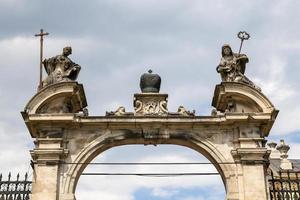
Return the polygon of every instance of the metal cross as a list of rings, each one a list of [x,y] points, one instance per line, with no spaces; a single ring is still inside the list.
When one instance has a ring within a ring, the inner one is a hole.
[[[43,31],[45,30],[41,29],[40,28],[40,32],[39,34],[35,34],[35,37],[40,37],[40,72],[39,87],[37,88],[41,89],[42,87],[42,70],[43,54],[43,37],[47,35],[49,35],[49,33]]]
[[[245,31],[240,31],[237,35],[237,36],[241,41],[241,42],[238,54],[240,54],[243,43],[244,40],[248,40],[250,38],[250,34]]]

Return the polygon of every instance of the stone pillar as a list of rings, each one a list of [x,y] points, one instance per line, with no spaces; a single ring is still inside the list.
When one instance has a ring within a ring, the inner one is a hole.
[[[266,178],[266,172],[269,154],[271,152],[265,148],[238,148],[232,151],[232,155],[237,163],[240,163],[242,172],[242,178],[239,183],[239,187],[243,188],[243,192],[239,199],[242,200],[267,200],[268,198],[267,194],[268,188]]]
[[[36,145],[35,149],[31,151],[31,155],[33,159],[34,165],[34,172],[32,188],[32,195],[31,200],[58,200],[59,188],[59,162],[68,152],[68,150],[63,148],[63,140],[60,138],[38,138],[35,143]]]

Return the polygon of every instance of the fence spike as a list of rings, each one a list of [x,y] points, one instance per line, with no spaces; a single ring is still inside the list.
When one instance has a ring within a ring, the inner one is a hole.
[[[28,173],[26,173],[25,176],[25,181],[27,181],[28,175]]]
[[[17,177],[17,181],[19,181],[19,178],[20,176],[18,172]]]
[[[11,172],[9,172],[8,179],[9,182],[11,178]]]
[[[2,172],[0,175],[0,181],[2,181]]]

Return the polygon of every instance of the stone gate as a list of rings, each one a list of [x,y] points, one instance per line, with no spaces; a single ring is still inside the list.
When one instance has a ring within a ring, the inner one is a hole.
[[[110,112],[103,116],[88,116],[86,109],[87,104],[82,84],[75,82],[62,82],[45,87],[41,90],[30,100],[22,114],[31,135],[35,140],[35,147],[31,152],[34,164],[34,174],[32,200],[75,200],[76,185],[81,174],[89,162],[104,151],[110,148],[122,145],[135,144],[174,144],[188,147],[200,153],[212,162],[222,177],[226,190],[226,200],[267,200],[268,190],[266,179],[266,171],[268,162],[269,152],[265,146],[266,139],[277,115],[277,111],[272,104],[261,92],[246,84],[231,82],[224,82],[216,86],[212,103],[215,108],[211,116],[197,116],[192,112],[187,111],[181,105],[177,112],[172,112],[167,111],[167,94],[153,93],[142,93],[134,95],[135,112],[127,112],[121,107],[114,112]],[[69,163],[76,163],[71,165],[63,165],[64,162]]]
[[[120,145],[141,144],[171,144],[184,146],[192,149],[203,155],[214,164],[221,176],[225,187],[227,200],[267,200],[269,195],[266,177],[270,151],[265,147],[266,139],[275,120],[278,112],[261,90],[244,75],[245,66],[249,59],[244,54],[234,55],[229,46],[224,45],[222,49],[223,56],[217,70],[221,74],[222,83],[216,86],[212,100],[212,106],[215,108],[210,116],[197,116],[180,105],[177,112],[168,111],[168,94],[159,93],[161,78],[150,71],[141,77],[141,93],[134,94],[133,101],[134,112],[126,112],[125,107],[119,107],[116,111],[107,112],[105,116],[89,116],[83,85],[76,82],[74,77],[77,77],[80,67],[69,59],[67,53],[47,60],[48,76],[43,83],[43,88],[38,91],[27,104],[22,115],[35,144],[35,148],[30,152],[33,160],[34,172],[32,187],[32,200],[75,200],[76,186],[81,175],[88,164],[97,156],[106,150]]]

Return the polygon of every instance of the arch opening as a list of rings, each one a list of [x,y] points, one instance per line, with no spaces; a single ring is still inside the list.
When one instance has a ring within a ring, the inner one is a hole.
[[[84,200],[95,199],[100,196],[104,199],[109,200],[115,200],[120,199],[124,200],[147,199],[172,199],[176,200],[187,199],[225,199],[225,188],[221,176],[187,176],[165,177],[124,176],[80,176],[77,186],[75,195],[78,200]],[[96,156],[92,163],[107,163],[111,162],[126,163],[172,162],[181,163],[207,163],[211,162],[205,156],[194,150],[182,145],[166,144],[157,146],[125,145],[110,148]],[[186,172],[190,173],[203,172],[216,172],[218,171],[213,164],[195,165],[170,165],[164,166],[144,165],[130,166],[92,165],[88,165],[83,172],[107,172],[140,173],[175,173]]]

